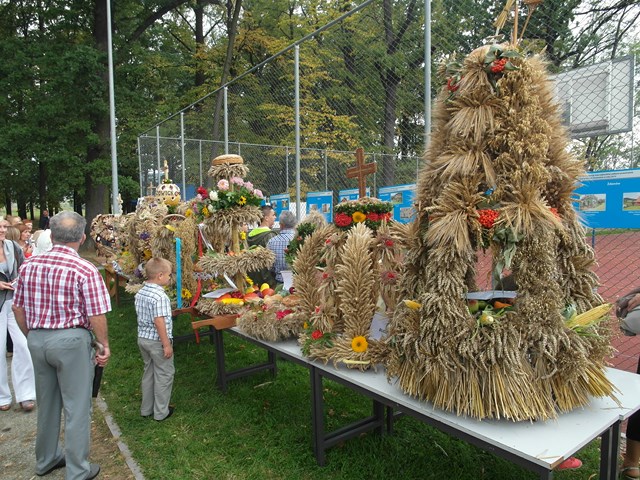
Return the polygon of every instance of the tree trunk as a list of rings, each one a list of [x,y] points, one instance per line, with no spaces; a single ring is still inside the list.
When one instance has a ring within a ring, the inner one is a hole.
[[[109,190],[106,185],[98,183],[95,179],[107,172],[97,172],[93,165],[97,165],[97,160],[104,157],[109,140],[110,133],[109,113],[96,114],[93,124],[93,130],[99,141],[88,149],[86,159],[87,167],[85,177],[86,214],[87,226],[86,232],[88,235],[91,222],[95,216],[108,211]],[[106,0],[95,0],[94,7],[94,39],[97,49],[104,54],[105,61],[102,76],[106,88],[108,84],[108,77],[107,52],[108,48],[107,35],[107,17]],[[89,236],[85,244],[88,248],[94,245]],[[105,99],[108,91],[105,87]]]

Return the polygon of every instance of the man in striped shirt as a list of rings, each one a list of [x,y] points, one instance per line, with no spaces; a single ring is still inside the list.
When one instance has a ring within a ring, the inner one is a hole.
[[[38,405],[36,448],[36,474],[42,476],[66,465],[66,480],[91,480],[99,474],[100,466],[89,462],[91,397],[94,372],[94,361],[101,366],[105,366],[110,356],[106,315],[111,309],[110,298],[102,277],[95,266],[78,255],[78,249],[85,239],[86,220],[75,212],[61,212],[50,219],[52,250],[29,259],[22,265],[15,292],[13,308],[18,325],[26,335],[35,370]],[[64,453],[59,441],[61,412],[64,408],[65,420]],[[92,349],[92,331],[101,347],[94,355]]]
[[[172,311],[170,301],[163,288],[171,282],[172,264],[168,260],[160,258],[151,258],[145,265],[145,275],[147,279],[144,285],[135,296],[135,306],[138,324],[138,344],[144,363],[144,370],[141,385],[142,395],[141,416],[146,417],[153,416],[156,421],[164,421],[174,413],[174,407],[169,405],[175,371],[173,358],[172,337]]]
[[[291,268],[286,261],[285,252],[289,244],[293,239],[295,234],[296,218],[292,212],[288,211],[282,211],[279,220],[280,228],[280,232],[268,241],[267,248],[274,252],[275,256],[275,261],[273,269],[273,273],[277,283],[283,283],[281,270],[290,270]]]

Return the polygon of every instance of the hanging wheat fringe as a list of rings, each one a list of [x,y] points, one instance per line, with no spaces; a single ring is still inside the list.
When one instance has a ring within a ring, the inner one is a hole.
[[[242,163],[238,163],[228,164],[224,163],[219,165],[212,165],[206,174],[210,177],[216,182],[222,179],[226,179],[227,180],[233,177],[238,177],[243,178],[248,174],[248,169],[246,165]]]
[[[244,206],[218,210],[214,211],[209,217],[205,218],[204,223],[206,227],[207,237],[215,239],[217,235],[227,235],[228,239],[233,225],[241,225],[244,223],[259,223],[262,216],[260,208],[252,205],[246,205]]]
[[[263,247],[257,247],[247,250],[242,250],[234,255],[220,254],[215,256],[205,255],[199,259],[198,265],[204,272],[212,274],[221,275],[225,273],[230,276],[234,276],[240,273],[256,271],[262,269],[268,269],[272,267],[275,261],[275,256],[274,252]]]
[[[242,306],[224,304],[217,302],[213,299],[202,297],[201,296],[194,308],[203,315],[212,316],[239,314],[242,309]]]

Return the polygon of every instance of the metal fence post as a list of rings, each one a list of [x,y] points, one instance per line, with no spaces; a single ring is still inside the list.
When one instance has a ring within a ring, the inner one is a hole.
[[[299,61],[299,45],[295,45],[295,57],[294,66],[295,70],[294,75],[295,101],[295,146],[296,168],[296,217],[298,223],[301,218],[301,201],[300,197],[301,193],[300,184],[300,146],[301,141],[300,136],[300,96]]]
[[[228,113],[228,88],[226,85],[223,90],[224,115],[224,138],[225,154],[229,154],[229,136]]]
[[[158,124],[156,127],[156,142],[157,164],[157,171],[155,175],[153,175],[158,177],[154,179],[157,184],[161,182],[160,178],[161,164],[160,141],[160,127]]]
[[[181,135],[180,134],[181,141],[181,150],[182,172],[182,195],[186,195],[186,191],[185,168],[185,149],[184,126],[184,112],[180,112],[180,121]]]
[[[144,184],[143,176],[142,159],[141,144],[141,140],[139,135],[137,138],[138,155],[139,167],[139,183],[140,197],[144,197],[143,188],[143,182]]]

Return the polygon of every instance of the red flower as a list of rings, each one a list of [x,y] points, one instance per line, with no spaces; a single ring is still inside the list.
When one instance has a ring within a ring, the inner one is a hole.
[[[292,313],[293,311],[289,309],[285,310],[280,310],[276,312],[276,318],[279,320],[281,320],[286,316]]]
[[[313,330],[311,337],[315,340],[321,339],[323,336],[323,332],[319,330],[315,330],[314,332]]]
[[[490,209],[482,209],[478,211],[480,224],[485,228],[489,229],[493,227],[495,222],[499,215],[497,211]]]
[[[304,239],[300,236],[298,236],[297,239],[297,241],[301,241]]]
[[[332,242],[330,238],[329,238],[325,240],[325,244],[328,245],[332,243],[330,242]]]
[[[382,215],[381,216],[380,220],[390,221],[392,217],[392,214],[389,212],[386,213]]]
[[[338,213],[335,217],[334,221],[335,221],[336,226],[341,227],[345,227],[349,226],[352,222],[352,219],[350,215],[343,213]]]
[[[196,192],[202,196],[203,198],[208,196],[208,194],[207,189],[201,186],[197,188]]]
[[[380,216],[378,213],[374,212],[371,212],[367,214],[367,219],[371,221],[376,222],[380,221]]]
[[[390,248],[394,246],[394,244],[393,240],[389,239],[386,239],[384,243],[385,247],[386,247]]]

